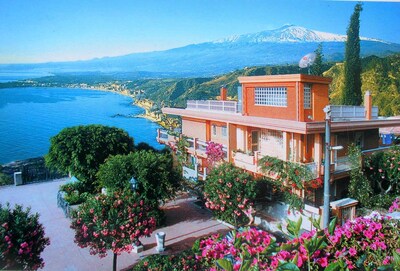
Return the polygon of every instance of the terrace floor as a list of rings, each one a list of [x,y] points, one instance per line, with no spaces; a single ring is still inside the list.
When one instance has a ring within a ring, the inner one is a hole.
[[[112,253],[109,253],[107,257],[101,259],[97,256],[90,255],[88,248],[84,249],[79,248],[74,242],[74,232],[69,226],[71,221],[65,217],[62,209],[57,207],[57,193],[59,186],[65,183],[66,179],[55,180],[55,181],[18,186],[8,186],[0,187],[0,201],[2,205],[9,201],[11,205],[18,204],[22,204],[24,207],[31,206],[33,212],[38,212],[40,215],[39,221],[44,225],[46,236],[50,238],[51,243],[44,251],[41,255],[45,262],[45,266],[43,270],[63,270],[67,271],[94,270],[110,270],[112,267]],[[118,257],[118,270],[126,269],[133,265],[142,257],[157,253],[155,234],[162,231],[166,233],[166,248],[165,254],[175,253],[191,247],[195,240],[203,236],[218,232],[225,233],[230,230],[226,226],[217,221],[212,219],[211,213],[192,204],[197,200],[183,194],[175,200],[168,202],[164,207],[167,218],[165,227],[158,229],[148,238],[142,238],[141,240],[144,245],[144,251],[138,254],[132,253],[124,253]]]

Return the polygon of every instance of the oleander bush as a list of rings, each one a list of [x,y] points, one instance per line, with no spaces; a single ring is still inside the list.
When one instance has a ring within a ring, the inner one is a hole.
[[[25,209],[20,205],[15,205],[13,209],[8,202],[4,207],[0,202],[0,270],[36,270],[44,267],[44,262],[40,255],[43,251],[50,243],[49,238],[45,237],[44,227],[39,221],[39,213],[31,214],[31,210],[29,207]]]
[[[132,244],[139,244],[139,238],[150,236],[156,227],[156,223],[155,219],[152,215],[152,209],[148,204],[140,195],[129,190],[115,192],[107,195],[100,194],[94,197],[89,197],[87,201],[81,205],[73,216],[71,227],[75,232],[75,243],[82,248],[89,247],[91,255],[98,255],[101,257],[105,257],[110,249],[114,255],[113,266],[113,270],[116,271],[117,260],[117,256],[125,251],[130,252],[132,249]]]
[[[204,187],[205,206],[213,212],[214,216],[220,219],[236,226],[245,224],[249,222],[249,217],[253,211],[253,203],[256,197],[256,182],[250,174],[240,169],[229,163],[224,163],[212,170],[207,177]]]

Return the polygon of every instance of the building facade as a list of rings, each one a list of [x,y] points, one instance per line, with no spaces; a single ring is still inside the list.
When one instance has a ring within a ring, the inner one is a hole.
[[[163,113],[180,116],[182,120],[182,134],[187,138],[189,145],[186,149],[193,168],[184,168],[184,172],[195,179],[206,177],[207,159],[206,148],[209,141],[222,144],[226,153],[225,160],[256,175],[266,175],[261,171],[259,162],[262,157],[269,156],[308,167],[315,179],[324,177],[325,115],[324,108],[329,105],[329,90],[330,78],[300,74],[291,75],[247,76],[237,78],[240,84],[236,101],[226,100],[226,88],[221,88],[219,100],[187,101],[186,109],[172,108],[163,108]],[[384,150],[380,143],[379,128],[400,126],[400,119],[386,119],[378,117],[378,108],[372,106],[372,96],[368,91],[365,96],[364,106],[329,106],[331,119],[331,146],[344,146],[341,150],[330,151],[331,201],[346,197],[350,166],[348,155],[348,147],[353,143],[359,146],[364,153]],[[308,192],[296,191],[305,201],[311,211],[318,213],[323,199],[323,187]],[[169,135],[167,131],[160,130],[157,137],[158,142],[174,146],[179,137]]]

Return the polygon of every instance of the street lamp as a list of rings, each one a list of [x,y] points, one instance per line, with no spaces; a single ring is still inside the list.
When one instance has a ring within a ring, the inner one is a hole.
[[[129,182],[131,186],[132,191],[135,191],[137,188],[138,184],[137,180],[133,177],[132,177]]]
[[[324,194],[323,217],[323,228],[327,228],[329,224],[329,220],[330,218],[329,214],[330,208],[330,154],[332,150],[342,150],[344,146],[331,146],[331,136],[330,132],[331,128],[331,109],[328,104],[323,110],[325,113],[325,148],[324,157],[325,155],[324,164]]]

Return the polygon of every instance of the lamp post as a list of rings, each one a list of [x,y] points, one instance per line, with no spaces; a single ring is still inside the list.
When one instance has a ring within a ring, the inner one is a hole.
[[[136,191],[138,183],[136,179],[133,177],[132,177],[129,182],[131,186],[132,191]]]
[[[331,109],[328,104],[323,110],[325,113],[325,141],[324,164],[324,193],[323,216],[323,228],[327,228],[329,224],[330,215],[330,155],[332,150],[339,150],[343,149],[343,146],[331,146]]]
[[[325,140],[324,163],[324,193],[323,216],[323,228],[327,228],[329,223],[330,197],[330,141],[330,124],[331,120],[330,116],[331,112],[330,106],[328,104],[323,110],[325,113]]]

